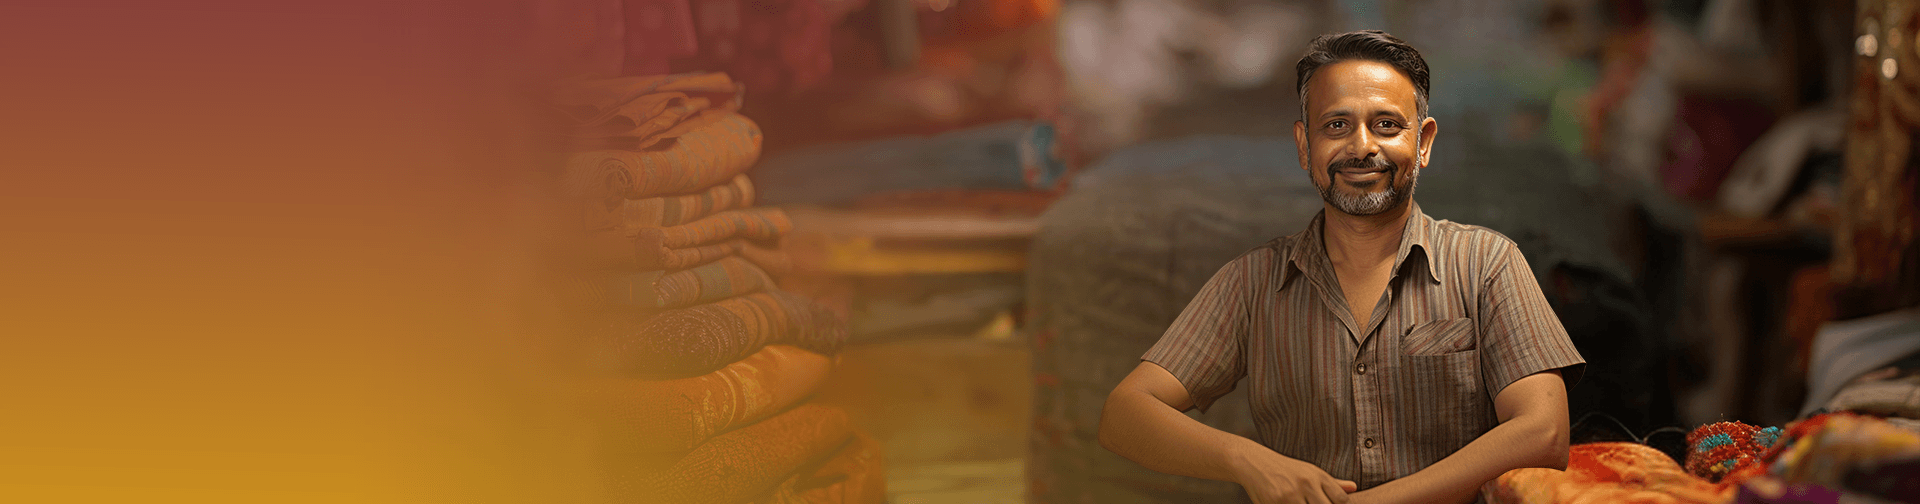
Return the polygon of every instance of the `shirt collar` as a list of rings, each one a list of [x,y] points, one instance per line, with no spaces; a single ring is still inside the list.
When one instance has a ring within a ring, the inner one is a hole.
[[[1403,230],[1392,270],[1397,277],[1410,258],[1420,264],[1421,274],[1434,284],[1440,283],[1433,271],[1433,247],[1429,245],[1434,224],[1433,220],[1422,211],[1415,201]],[[1331,271],[1330,259],[1326,256],[1323,233],[1325,212],[1323,208],[1314,218],[1300,239],[1294,241],[1284,264],[1280,267],[1281,275],[1275,291],[1282,289],[1295,277],[1319,265]]]

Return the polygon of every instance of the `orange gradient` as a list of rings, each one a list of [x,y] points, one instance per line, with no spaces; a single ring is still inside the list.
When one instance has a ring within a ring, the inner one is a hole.
[[[0,270],[0,495],[0,502],[405,502],[591,502],[599,475],[587,470],[586,445],[545,354],[555,332],[533,316],[535,249],[551,211],[534,179],[546,162],[522,91],[565,69],[567,48],[552,44],[558,2],[398,2],[5,2],[0,7]]]

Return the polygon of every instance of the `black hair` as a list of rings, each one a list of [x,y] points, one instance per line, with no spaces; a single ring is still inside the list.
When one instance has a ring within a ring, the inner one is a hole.
[[[1304,118],[1307,85],[1314,72],[1322,66],[1346,60],[1368,60],[1381,62],[1396,68],[1414,84],[1416,95],[1417,112],[1420,118],[1428,117],[1429,70],[1426,63],[1417,50],[1403,41],[1383,31],[1375,30],[1362,30],[1343,33],[1323,35],[1310,42],[1305,53],[1296,64],[1297,80],[1297,89],[1302,105]]]

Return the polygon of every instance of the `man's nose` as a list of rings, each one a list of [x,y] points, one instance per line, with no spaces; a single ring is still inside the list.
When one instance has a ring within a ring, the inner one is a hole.
[[[1352,141],[1347,144],[1348,153],[1352,158],[1361,159],[1379,155],[1381,151],[1378,142],[1378,138],[1365,128],[1358,128],[1351,137]]]

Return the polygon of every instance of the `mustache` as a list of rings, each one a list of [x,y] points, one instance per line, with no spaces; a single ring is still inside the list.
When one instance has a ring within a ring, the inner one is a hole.
[[[1383,156],[1378,155],[1330,162],[1326,168],[1330,176],[1337,170],[1348,169],[1383,170],[1398,172],[1397,164]]]

